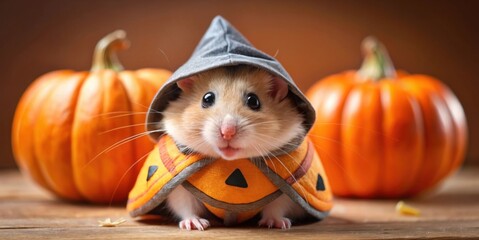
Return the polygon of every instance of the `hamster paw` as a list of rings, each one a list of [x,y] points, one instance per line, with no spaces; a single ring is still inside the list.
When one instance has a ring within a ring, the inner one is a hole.
[[[283,217],[278,217],[280,218],[274,217],[263,217],[259,222],[259,226],[264,226],[270,228],[279,228],[284,230],[292,228],[291,227],[291,223],[290,219]]]
[[[182,229],[190,230],[194,230],[194,229],[202,231],[208,228],[210,225],[209,221],[205,219],[197,217],[191,217],[189,218],[183,219],[183,220],[179,222],[179,228]]]

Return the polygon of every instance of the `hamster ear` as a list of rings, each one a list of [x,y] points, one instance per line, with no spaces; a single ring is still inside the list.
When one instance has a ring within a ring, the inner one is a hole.
[[[275,102],[279,102],[283,100],[287,95],[289,90],[288,85],[285,81],[279,78],[280,77],[273,76],[271,82],[271,87],[269,92],[270,96],[274,99]]]
[[[187,78],[179,80],[176,82],[178,86],[183,92],[187,92],[191,91],[194,82],[192,78]]]

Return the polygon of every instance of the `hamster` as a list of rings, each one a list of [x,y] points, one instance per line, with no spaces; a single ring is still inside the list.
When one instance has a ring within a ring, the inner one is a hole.
[[[284,149],[291,145],[294,140],[303,139],[306,134],[303,124],[303,117],[288,97],[288,86],[286,82],[264,70],[252,66],[240,65],[212,69],[188,78],[180,80],[176,83],[181,91],[179,97],[175,100],[170,102],[168,106],[163,112],[163,118],[160,124],[165,133],[170,135],[178,145],[184,146],[190,151],[200,153],[207,156],[233,161],[237,159],[259,157],[263,156],[265,160],[274,152],[287,153]],[[203,218],[206,211],[202,203],[195,198],[190,192],[180,185],[171,192],[167,199],[167,207],[180,219],[179,227],[183,229],[192,229],[203,230],[209,227],[209,221]],[[291,220],[305,215],[305,211],[284,194],[265,206],[261,213],[262,217],[258,224],[262,226],[287,229],[291,227]]]

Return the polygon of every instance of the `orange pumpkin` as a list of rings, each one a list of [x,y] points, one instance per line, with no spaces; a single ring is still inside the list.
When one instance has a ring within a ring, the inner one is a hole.
[[[334,194],[339,196],[370,197],[402,197],[415,195],[431,188],[460,166],[464,158],[467,141],[467,128],[465,116],[462,106],[450,89],[435,78],[425,75],[411,75],[394,69],[386,51],[382,45],[373,38],[367,38],[363,43],[365,59],[360,71],[350,71],[330,76],[314,84],[306,94],[316,110],[316,121],[310,133],[310,137],[322,159]]]
[[[154,147],[148,137],[136,138],[144,135],[145,129],[144,125],[146,112],[150,102],[156,92],[167,78],[171,75],[170,71],[159,69],[142,69],[134,71],[124,71],[115,54],[116,50],[128,47],[125,31],[118,30],[108,35],[98,43],[95,52],[91,71],[78,72],[70,70],[60,70],[45,74],[32,83],[21,98],[17,107],[13,121],[12,142],[15,159],[23,172],[25,172],[43,187],[66,199],[104,203],[125,201],[130,190],[142,165],[144,156]]]

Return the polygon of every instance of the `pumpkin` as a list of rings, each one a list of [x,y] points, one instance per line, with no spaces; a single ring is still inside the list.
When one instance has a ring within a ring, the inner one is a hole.
[[[464,111],[459,101],[447,86],[431,76],[410,74],[395,70],[383,45],[371,37],[365,39],[362,46],[365,56],[364,62],[358,71],[348,71],[327,77],[313,84],[306,94],[316,111],[316,121],[310,132],[310,136],[322,160],[330,181],[333,193],[338,196],[373,198],[396,198],[416,195],[432,188],[461,165],[464,158],[467,141],[467,126]]]
[[[108,35],[99,41],[96,47],[91,71],[57,70],[41,76],[30,85],[21,98],[17,106],[13,122],[12,141],[14,156],[21,170],[31,177],[35,182],[64,199],[99,203],[124,202],[134,182],[146,155],[154,145],[146,136],[144,124],[146,112],[150,102],[156,92],[171,74],[169,70],[157,69],[142,69],[134,71],[125,71],[116,56],[116,51],[128,46],[125,31],[118,30]]]

